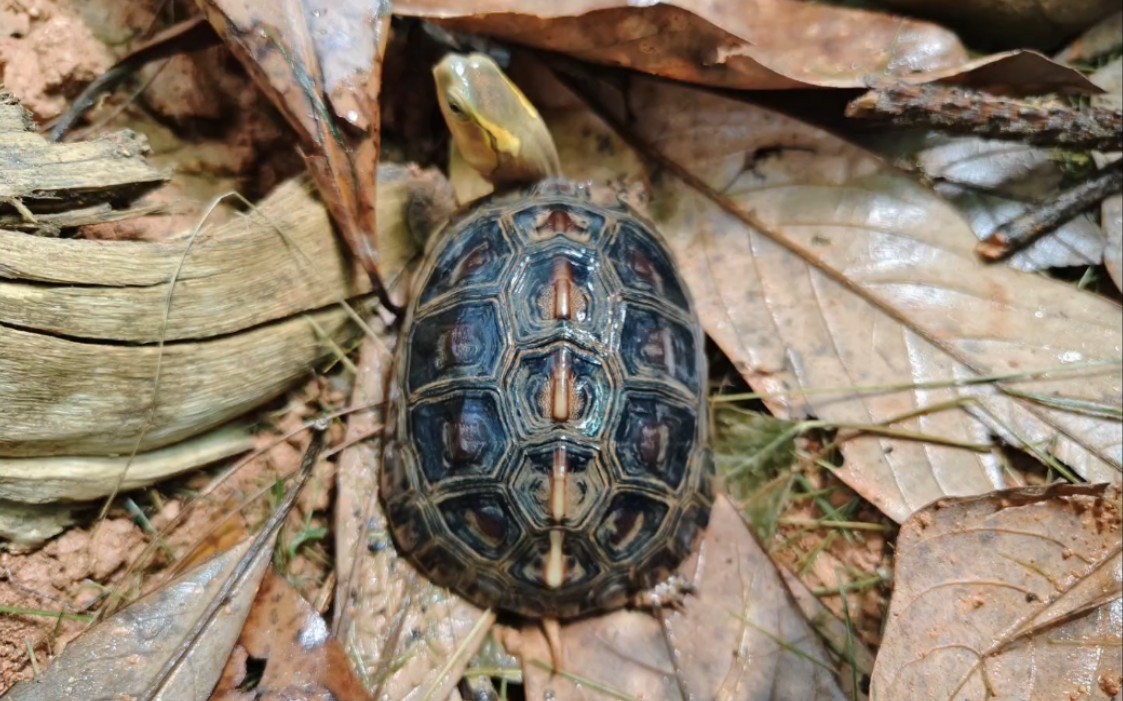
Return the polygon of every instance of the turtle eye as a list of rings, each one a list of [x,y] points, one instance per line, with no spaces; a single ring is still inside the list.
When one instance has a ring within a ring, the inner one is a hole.
[[[447,102],[450,113],[458,119],[464,119],[468,116],[466,111],[456,99],[448,98]]]

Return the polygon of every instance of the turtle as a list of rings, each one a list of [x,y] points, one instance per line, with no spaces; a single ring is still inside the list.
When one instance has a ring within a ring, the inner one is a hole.
[[[615,191],[561,178],[557,149],[538,111],[489,56],[448,54],[434,69],[439,105],[461,157],[494,185],[496,193],[457,212],[430,241],[414,279],[389,384],[380,492],[396,546],[426,577],[479,605],[551,622],[619,608],[669,578],[691,551],[706,526],[714,495],[706,397],[707,367],[703,334],[690,293],[677,271],[671,251],[652,223]]]

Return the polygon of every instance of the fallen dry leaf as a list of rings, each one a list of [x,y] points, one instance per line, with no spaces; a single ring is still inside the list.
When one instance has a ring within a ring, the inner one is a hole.
[[[378,99],[381,85],[381,62],[389,31],[389,3],[331,2],[320,0],[290,0],[280,3],[254,3],[243,0],[199,0],[199,4],[225,43],[293,127],[303,143],[308,166],[327,205],[355,257],[372,276],[378,277],[378,247],[376,223],[376,167],[379,159],[380,139]]]
[[[339,641],[329,636],[326,622],[290,584],[270,569],[263,581],[238,642],[251,658],[264,661],[264,669],[251,692],[238,690],[238,686],[245,680],[247,670],[243,656],[232,656],[211,701],[264,701],[288,699],[355,701],[370,701],[370,697],[356,676],[345,651]]]
[[[618,0],[582,0],[578,2],[488,0],[460,1],[436,0],[400,0],[393,5],[396,14],[430,18],[450,28],[567,54],[582,60],[629,68],[683,81],[738,89],[843,88],[867,87],[872,79],[953,80],[981,87],[995,84],[1016,92],[1021,86],[1032,92],[1058,90],[1096,91],[1082,75],[1033,52],[1011,52],[971,61],[955,35],[935,25],[884,13],[795,0],[746,0],[719,3],[708,0],[679,0],[657,3],[623,3]]]
[[[57,701],[61,699],[92,699],[127,698],[142,701],[202,701],[208,698],[238,637],[272,557],[278,533],[310,475],[323,444],[323,432],[316,432],[303,458],[300,474],[257,535],[193,568],[97,624],[68,645],[47,670],[30,681],[17,684],[3,697],[11,701]]]
[[[335,525],[338,581],[333,632],[346,646],[365,684],[379,701],[434,701],[449,698],[475,651],[480,647],[495,618],[494,613],[482,611],[422,578],[395,550],[378,495],[378,476],[382,465],[378,442],[365,441],[351,446],[340,457],[337,516]],[[351,406],[382,403],[384,371],[391,355],[384,339],[368,337],[361,350]],[[358,412],[348,422],[347,442],[375,433],[378,429],[374,411]]]
[[[696,699],[798,699],[808,701],[845,698],[833,675],[833,666],[769,558],[750,533],[734,504],[719,496],[701,545],[680,571],[690,573],[698,592],[685,598],[681,611],[661,613],[663,623],[651,612],[624,610],[563,625],[560,637],[564,668],[556,675],[552,670],[550,651],[540,627],[524,626],[517,640],[523,663],[527,698],[563,701],[591,701],[603,699],[642,699],[646,701],[674,701]]]
[[[91,629],[69,645],[44,673],[15,687],[5,696],[6,701],[57,701],[61,699],[96,699],[126,696],[146,701],[203,701],[208,698],[241,629],[257,591],[257,587],[271,560],[275,529],[247,541],[170,582]]]
[[[972,39],[990,46],[1028,46],[1052,48],[1119,7],[1113,0],[974,0],[970,2],[948,2],[941,0],[880,0],[882,4],[922,16],[945,21]],[[1117,19],[1115,32],[1117,36],[1119,24]]]
[[[1118,357],[1123,353],[1123,318],[1116,304],[1055,281],[977,262],[973,250],[975,239],[964,219],[935,195],[866,152],[807,125],[762,108],[693,89],[634,76],[621,90],[600,85],[599,100],[629,114],[620,127],[661,162],[651,208],[694,294],[705,329],[780,416],[809,415],[850,426],[876,424],[922,411],[893,426],[928,438],[924,442],[870,437],[846,441],[840,478],[898,522],[939,496],[983,493],[1009,485],[1010,474],[995,454],[954,447],[948,441],[985,446],[993,435],[1040,456],[1053,455],[1089,480],[1119,481],[1123,462],[1123,427],[1117,417],[1123,385]],[[614,163],[626,147],[602,128],[559,139],[563,165],[571,176],[582,178],[591,163],[568,160],[567,142],[578,139],[603,144],[599,150],[582,150],[587,157]],[[696,181],[689,185],[665,171],[675,167]],[[922,413],[948,402],[962,402],[958,408]],[[1020,378],[1019,373],[1056,373],[1045,379]],[[1069,410],[1061,405],[1065,400],[1088,403]],[[980,376],[1009,378],[979,384]]]
[[[1060,485],[1014,490],[974,498],[941,500],[915,515],[900,528],[894,592],[885,637],[874,669],[871,700],[943,701],[991,698],[1032,699],[1116,699],[1123,671],[1119,647],[1119,622],[1123,612],[1123,557],[1120,546],[1120,489],[1114,485]]]

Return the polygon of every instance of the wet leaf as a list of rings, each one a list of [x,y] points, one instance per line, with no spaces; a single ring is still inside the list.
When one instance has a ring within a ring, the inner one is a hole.
[[[903,526],[899,536],[896,584],[883,643],[875,666],[871,698],[945,701],[989,698],[1094,699],[1117,698],[1123,672],[1119,651],[1119,622],[1123,614],[1123,558],[1120,547],[1120,492],[1118,486],[1058,486],[1007,491],[976,498],[942,500],[918,513]]]
[[[872,148],[895,158],[896,162],[920,173],[935,183],[934,189],[960,212],[980,240],[986,239],[998,227],[1030,209],[1034,205],[1057,196],[1064,180],[1063,163],[1054,150],[1014,142],[968,137],[954,137],[931,133],[918,140],[898,134],[875,140]],[[1019,270],[1032,271],[1058,267],[1097,265],[1102,259],[1104,237],[1092,220],[1082,214],[1010,257],[1007,264]]]
[[[892,425],[925,440],[865,437],[845,441],[842,480],[899,522],[940,495],[983,493],[1006,486],[1011,478],[996,455],[963,447],[986,445],[993,435],[1044,458],[1051,454],[1090,480],[1120,480],[1123,432],[1119,419],[1123,322],[1115,304],[1051,280],[977,262],[973,250],[975,238],[966,222],[940,198],[864,151],[809,126],[764,109],[689,88],[634,77],[618,90],[601,86],[597,99],[606,113],[630,115],[618,125],[662,165],[655,183],[651,211],[672,246],[696,300],[705,329],[779,416],[811,415],[845,425],[872,425],[908,416]],[[583,177],[590,163],[570,161],[566,138],[560,138],[562,161],[570,176]],[[613,162],[626,147],[610,138],[600,160]],[[604,140],[603,130],[572,139]],[[1052,372],[1045,380],[1022,375]],[[689,184],[667,170],[678,168]]]
[[[369,701],[370,697],[358,679],[340,642],[329,636],[326,622],[296,590],[271,569],[262,583],[238,642],[251,658],[264,661],[264,669],[250,696],[237,689],[246,677],[245,656],[237,655],[231,657],[212,701],[234,700],[244,698],[264,701],[286,699],[316,699],[346,701]]]
[[[871,79],[906,78],[919,81],[951,78],[977,86],[1001,84],[1009,90],[1023,84],[1033,91],[1074,88],[1087,91],[1091,84],[1076,72],[1031,52],[1012,52],[969,62],[965,50],[953,34],[938,26],[888,14],[796,0],[744,0],[721,3],[690,0],[656,3],[623,3],[618,0],[583,0],[579,2],[484,0],[450,2],[446,0],[402,0],[394,4],[394,13],[438,19],[446,26],[566,54],[582,60],[630,68],[678,80],[728,88],[769,89],[812,87],[867,87]]]
[[[806,584],[787,568],[780,567],[780,573],[789,589],[795,602],[809,623],[835,656],[840,660],[840,678],[848,695],[853,694],[852,685],[846,683],[857,678],[859,686],[870,679],[875,662],[875,656],[848,625],[845,621],[836,616]]]
[[[242,627],[271,558],[275,529],[270,537],[249,540],[195,568],[112,616],[70,643],[46,671],[32,681],[17,685],[4,698],[9,701],[56,701],[60,699],[107,699],[127,696],[145,701],[179,701],[208,699]]]
[[[1046,270],[1052,268],[1098,265],[1104,256],[1105,238],[1099,227],[1088,216],[1080,215],[1008,257],[1007,265],[1016,269],[1026,271]],[[1031,209],[1032,203],[972,191],[952,185],[941,185],[935,189],[958,209],[980,241],[987,239],[998,227],[1011,221]]]
[[[1123,290],[1123,196],[1117,194],[1105,199],[1101,206],[1101,227],[1106,239],[1103,262],[1116,287]],[[1107,92],[1092,99],[1094,105],[1119,109],[1123,106],[1123,58],[1117,58],[1092,74],[1092,80]],[[1121,153],[1113,154],[1092,154],[1099,157],[1099,162],[1121,157]],[[1117,27],[1120,19],[1118,15],[1113,19]]]
[[[422,577],[396,553],[378,495],[378,477],[382,461],[377,444],[362,442],[349,447],[340,457],[336,531],[337,572],[338,576],[336,617],[332,629],[357,665],[361,678],[379,701],[411,701],[447,699],[495,620],[494,614],[480,610]],[[384,372],[390,358],[387,340],[368,338],[361,351],[352,405],[382,404]],[[358,412],[348,421],[347,443],[380,430],[373,412]]]
[[[222,39],[255,80],[259,88],[274,103],[300,137],[311,172],[328,207],[356,258],[372,276],[378,276],[378,247],[376,223],[376,169],[380,149],[378,100],[381,84],[381,60],[388,34],[389,14],[387,3],[329,2],[322,0],[289,0],[279,3],[255,3],[242,0],[200,0],[199,4]]]
[[[1078,37],[1056,55],[1053,59],[1067,65],[1092,65],[1096,61],[1117,51],[1123,43],[1120,30],[1123,25],[1123,11],[1117,11],[1088,28]]]
[[[807,624],[767,554],[760,548],[732,503],[723,497],[717,499],[703,543],[680,571],[691,573],[698,592],[685,598],[681,611],[663,611],[664,624],[650,612],[625,610],[564,625],[560,631],[564,670],[552,675],[549,648],[539,627],[524,626],[517,642],[523,661],[527,698],[552,698],[558,701],[590,701],[608,698],[654,701],[689,699],[799,699],[806,701],[845,698],[833,675],[833,667],[815,634]]]

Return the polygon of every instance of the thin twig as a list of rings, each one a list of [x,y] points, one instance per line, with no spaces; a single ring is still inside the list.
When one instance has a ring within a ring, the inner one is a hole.
[[[1066,191],[1000,226],[976,246],[976,251],[982,259],[993,262],[1005,259],[1107,197],[1123,191],[1123,161],[1116,161],[1088,180]]]

